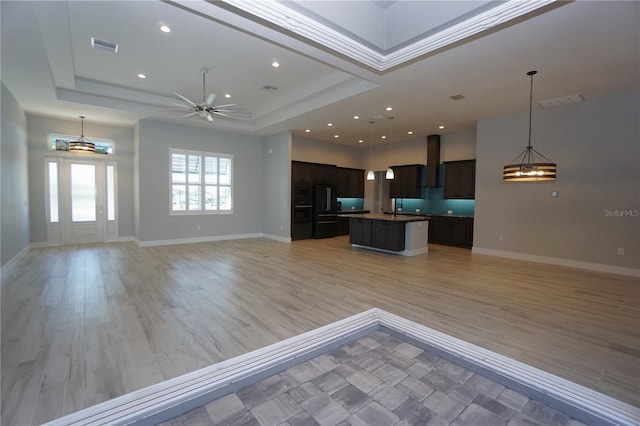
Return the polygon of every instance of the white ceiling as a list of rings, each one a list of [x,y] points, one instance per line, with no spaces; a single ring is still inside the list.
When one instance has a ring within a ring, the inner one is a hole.
[[[132,126],[137,120],[150,117],[262,136],[286,130],[309,138],[356,147],[359,139],[369,141],[369,119],[393,114],[393,141],[412,139],[430,134],[470,130],[480,118],[528,110],[529,70],[538,69],[534,82],[534,101],[579,93],[587,100],[640,88],[640,2],[619,1],[529,2],[446,1],[348,1],[276,2],[176,0],[172,1],[88,1],[0,2],[2,17],[1,79],[28,113],[71,119],[85,114],[87,121]],[[199,102],[202,98],[201,69],[208,67],[207,92],[217,93],[217,103],[236,102],[253,117],[248,121],[219,119],[211,123],[196,117],[185,119],[170,109],[177,100],[173,91]],[[118,43],[118,54],[90,47],[91,36]],[[380,133],[388,133],[389,120],[377,119],[375,143]],[[159,25],[168,24],[172,30],[168,35],[159,31]],[[267,84],[279,88],[273,93],[260,89]],[[464,94],[464,100],[452,101],[450,95]],[[270,66],[274,59],[282,65],[278,69]],[[141,72],[148,76],[143,81],[136,76]]]

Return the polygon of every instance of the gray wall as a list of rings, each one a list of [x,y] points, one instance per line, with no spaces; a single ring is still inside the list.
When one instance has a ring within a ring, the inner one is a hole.
[[[155,241],[201,239],[262,233],[263,219],[263,143],[261,138],[223,132],[211,128],[199,127],[149,120],[141,120],[138,125],[139,171],[139,232],[137,238],[142,243],[151,243]],[[233,214],[185,216],[170,216],[170,191],[169,148],[184,149],[230,154],[234,155],[233,185]]]
[[[640,245],[640,170],[639,92],[541,110],[534,110],[532,146],[558,164],[558,177],[554,183],[502,183],[502,167],[513,159],[527,145],[528,113],[479,120],[477,131],[477,165],[474,249],[490,250],[628,268],[639,269]],[[559,197],[551,198],[551,191],[559,191]],[[625,255],[617,255],[618,248],[624,248]],[[613,211],[621,212],[622,216],[611,215]]]
[[[1,143],[0,147],[1,195],[1,247],[0,252],[1,262],[3,266],[28,246],[30,241],[29,216],[29,202],[28,198],[29,188],[28,162],[27,125],[26,115],[14,97],[2,82],[1,87]]]
[[[331,144],[297,136],[292,136],[292,146],[291,159],[295,161],[303,161],[336,165],[341,167],[364,168],[362,153],[364,153],[360,148],[337,144]]]
[[[290,236],[291,197],[290,193],[291,187],[290,169],[291,153],[291,135],[289,131],[265,138],[264,147],[264,178],[262,182],[264,198],[263,232],[268,235],[288,240]]]
[[[31,243],[43,243],[47,241],[47,235],[45,207],[45,157],[55,153],[47,149],[47,134],[52,133],[80,136],[81,125],[80,119],[72,121],[56,118],[52,118],[27,114],[27,131],[29,143],[29,173],[30,189],[29,194],[31,209],[30,221],[31,231]],[[133,157],[133,128],[107,125],[93,123],[85,118],[84,133],[87,138],[102,138],[115,140],[115,154],[108,159],[117,162],[118,204],[118,233],[121,238],[133,237],[134,233]]]

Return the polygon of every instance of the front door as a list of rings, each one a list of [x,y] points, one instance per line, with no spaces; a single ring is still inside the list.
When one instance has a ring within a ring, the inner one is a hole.
[[[49,244],[75,244],[105,242],[117,239],[115,199],[115,163],[78,159],[69,159],[63,158],[48,160],[48,187],[49,191],[48,210],[48,236]]]

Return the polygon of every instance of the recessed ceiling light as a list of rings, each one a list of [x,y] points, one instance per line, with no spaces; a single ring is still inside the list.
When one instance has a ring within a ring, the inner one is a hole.
[[[361,138],[359,141],[358,139],[358,143],[360,143],[360,144],[364,142]]]
[[[227,93],[227,94],[224,95],[226,99],[227,98],[231,98],[231,95]]]
[[[358,115],[354,115],[353,119],[354,118],[356,120],[358,120],[360,117]]]
[[[166,33],[170,33],[171,31],[170,27],[169,27],[166,25],[162,25],[158,28],[163,32]]]
[[[412,131],[408,131],[407,134],[411,135],[415,132]]]
[[[312,131],[310,129],[306,129],[305,131],[306,133],[310,133]]]
[[[273,61],[271,65],[273,66],[271,67],[278,68],[280,65],[278,61]]]
[[[146,75],[142,73],[138,73],[140,74],[137,74],[137,77],[140,79],[146,79]]]
[[[335,134],[334,137],[335,138],[339,138],[339,135]]]
[[[388,106],[387,108],[386,106],[386,111],[391,111],[394,109],[390,106]]]
[[[444,125],[441,125],[437,128],[442,129],[446,128],[445,127]]]
[[[328,127],[332,127],[334,125],[332,123],[328,123],[327,125]]]
[[[381,138],[382,139],[386,139],[387,138],[386,135],[382,135]]]

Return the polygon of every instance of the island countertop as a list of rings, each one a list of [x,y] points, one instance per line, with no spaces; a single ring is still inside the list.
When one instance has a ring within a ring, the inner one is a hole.
[[[428,221],[430,217],[426,216],[397,215],[389,214],[376,214],[371,213],[367,214],[351,214],[347,216],[353,218],[358,218],[371,220],[375,220],[395,222],[413,222]]]

